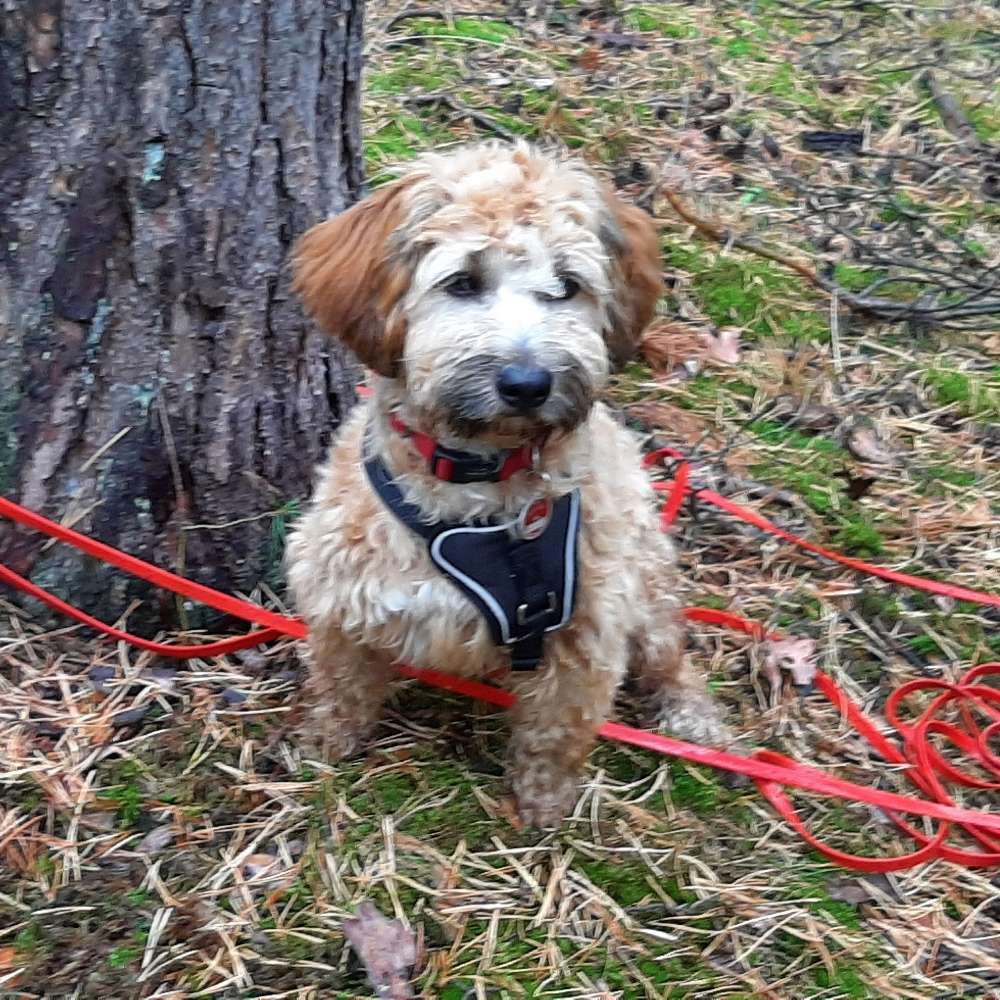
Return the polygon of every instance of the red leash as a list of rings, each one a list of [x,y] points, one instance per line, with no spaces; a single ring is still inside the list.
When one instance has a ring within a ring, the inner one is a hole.
[[[972,867],[1000,866],[1000,815],[959,807],[945,789],[943,780],[982,790],[1000,789],[1000,780],[987,781],[961,771],[939,754],[928,737],[938,734],[975,761],[983,771],[1000,779],[1000,760],[989,745],[1000,738],[1000,690],[975,682],[988,675],[1000,675],[1000,662],[972,667],[957,684],[929,679],[912,680],[895,691],[886,703],[886,717],[900,736],[901,747],[885,737],[853,701],[824,673],[817,673],[817,686],[886,762],[897,766],[927,798],[910,797],[838,779],[772,751],[760,750],[746,758],[609,721],[599,730],[603,738],[749,776],[776,810],[809,844],[839,865],[873,873],[900,870],[937,858]],[[0,580],[82,623],[135,646],[172,658],[214,657],[268,642],[283,635],[302,640],[307,634],[304,623],[196,583],[145,562],[0,498],[0,515],[61,541],[153,584],[264,628],[239,637],[202,645],[177,646],[145,640],[92,618],[0,564]],[[868,858],[844,853],[826,845],[807,830],[782,785],[865,803],[882,809],[920,846],[912,853],[886,858]],[[664,528],[673,523],[687,494],[693,495],[789,542],[857,570],[912,587],[978,603],[1000,606],[1000,597],[884,569],[834,553],[791,534],[711,491],[690,489],[688,464],[680,463],[673,484],[654,483],[656,489],[667,494],[660,516]],[[401,675],[501,707],[510,707],[515,697],[503,689],[430,670],[400,666]],[[727,627],[759,639],[780,638],[755,622],[716,609],[688,608],[685,613],[690,620]],[[941,692],[913,723],[900,720],[899,707],[907,696],[922,689]],[[955,848],[946,843],[953,822],[986,850],[976,851]],[[939,828],[932,837],[903,819],[900,813],[937,819]],[[942,708],[958,702],[964,728],[936,717]],[[658,464],[663,457],[682,458],[677,452],[665,448],[646,457],[646,468]],[[972,705],[991,718],[991,723],[981,729],[972,717]]]

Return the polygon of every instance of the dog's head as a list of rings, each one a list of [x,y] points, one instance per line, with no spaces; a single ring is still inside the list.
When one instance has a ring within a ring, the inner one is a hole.
[[[370,369],[402,384],[408,408],[426,430],[486,441],[526,440],[557,428],[568,429],[582,422],[612,369],[632,356],[662,290],[658,243],[652,221],[639,209],[624,203],[586,168],[519,145],[488,144],[419,160],[406,175],[305,234],[294,253],[295,285],[308,309],[326,330],[342,339]]]

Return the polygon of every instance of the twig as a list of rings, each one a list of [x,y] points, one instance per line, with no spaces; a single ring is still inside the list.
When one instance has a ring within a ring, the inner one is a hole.
[[[474,109],[461,105],[453,98],[445,94],[415,95],[408,99],[408,103],[418,106],[428,106],[445,107],[466,118],[482,128],[508,141],[514,141],[515,135],[484,114]]]
[[[924,303],[919,300],[907,302],[854,294],[836,283],[822,277],[808,264],[765,246],[750,238],[737,235],[717,224],[701,218],[686,207],[675,193],[663,188],[663,193],[678,216],[700,232],[726,247],[735,247],[780,264],[792,270],[817,289],[831,296],[835,294],[849,309],[889,320],[918,320],[933,322],[988,315],[1000,315],[1000,298],[975,301],[985,294],[985,290],[979,290],[957,303],[937,305]]]
[[[944,127],[964,145],[981,149],[982,145],[976,132],[956,99],[943,89],[933,73],[929,70],[921,76],[921,82],[926,86],[939,110]]]

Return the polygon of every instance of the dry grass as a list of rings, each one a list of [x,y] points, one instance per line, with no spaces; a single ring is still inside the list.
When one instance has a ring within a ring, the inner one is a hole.
[[[416,991],[425,997],[773,997],[968,997],[1000,994],[1000,883],[995,875],[937,863],[905,874],[860,878],[827,865],[781,824],[754,792],[709,772],[610,746],[595,752],[575,817],[560,833],[539,838],[517,829],[499,772],[503,721],[459,700],[406,683],[367,758],[332,769],[309,759],[291,737],[300,671],[293,646],[177,669],[131,650],[83,640],[73,628],[48,633],[6,605],[0,630],[0,996],[22,997],[350,997],[371,995],[341,933],[342,920],[366,897],[414,927],[422,946]],[[700,3],[540,4],[444,3],[402,20],[395,1],[372,6],[367,114],[371,174],[419,149],[499,131],[570,143],[661,218],[672,286],[650,360],[622,377],[614,397],[644,429],[696,454],[698,477],[802,534],[898,568],[995,591],[1000,563],[1000,314],[988,311],[1000,255],[999,204],[989,196],[999,124],[1000,15],[987,3],[801,4],[764,0]],[[951,678],[1000,651],[995,613],[900,591],[810,558],[708,509],[679,522],[694,602],[727,608],[818,641],[823,669],[873,712],[892,688],[916,675]],[[746,739],[884,788],[903,788],[819,698],[774,695],[760,675],[761,655],[750,641],[697,627],[692,644]],[[847,851],[892,853],[907,848],[878,811],[797,796],[815,831]],[[802,149],[803,132],[859,129],[861,154]],[[737,326],[743,338],[739,365],[712,360],[711,333]],[[888,302],[911,311],[906,322],[884,323]],[[700,232],[677,213],[709,221]]]

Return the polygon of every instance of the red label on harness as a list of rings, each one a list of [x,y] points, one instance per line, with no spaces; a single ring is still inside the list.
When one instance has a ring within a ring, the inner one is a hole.
[[[530,540],[540,537],[546,529],[551,518],[553,509],[551,500],[542,498],[531,502],[522,509],[517,521],[518,534],[523,538]]]

